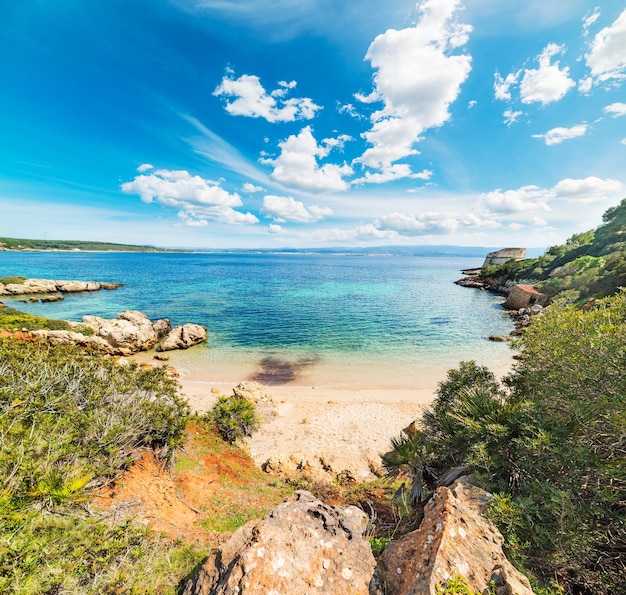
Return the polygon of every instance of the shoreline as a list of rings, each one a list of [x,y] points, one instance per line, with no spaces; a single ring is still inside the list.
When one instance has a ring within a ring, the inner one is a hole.
[[[390,450],[390,441],[419,416],[434,398],[439,382],[443,381],[448,370],[457,366],[451,361],[444,372],[443,366],[427,367],[420,371],[417,384],[411,379],[417,376],[402,366],[386,366],[382,369],[371,369],[367,361],[350,367],[342,384],[335,382],[343,369],[318,362],[310,367],[305,374],[294,380],[280,384],[258,384],[267,397],[257,403],[257,412],[261,421],[260,427],[247,442],[250,453],[256,464],[262,467],[269,461],[273,473],[291,473],[304,469],[314,475],[335,476],[345,470],[357,481],[371,480],[375,475],[371,472],[381,463],[378,455]],[[185,351],[169,352],[170,358],[166,363],[177,370],[182,393],[188,400],[194,412],[204,413],[210,410],[219,395],[231,395],[235,387],[243,382],[254,382],[255,362],[232,362],[228,365],[206,366],[197,354],[202,352],[202,345]],[[513,352],[507,348],[509,355],[490,367],[498,379],[509,372],[513,363]],[[150,351],[133,356],[139,363],[157,365],[165,363],[153,361]],[[373,377],[377,377],[377,382],[366,382]]]

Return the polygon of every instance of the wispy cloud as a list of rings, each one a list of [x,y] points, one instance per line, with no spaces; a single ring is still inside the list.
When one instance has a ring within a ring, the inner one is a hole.
[[[586,124],[579,124],[569,128],[561,127],[557,127],[550,130],[544,134],[539,134],[531,135],[535,138],[540,138],[544,140],[546,145],[553,145],[560,144],[565,141],[568,140],[586,135],[589,130],[589,126]]]

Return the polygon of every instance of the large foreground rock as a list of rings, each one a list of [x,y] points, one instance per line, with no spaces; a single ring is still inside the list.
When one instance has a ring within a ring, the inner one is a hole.
[[[207,331],[206,327],[196,324],[185,324],[185,325],[173,327],[158,346],[156,351],[167,351],[179,349],[185,349],[203,342],[207,340]]]
[[[503,538],[499,532],[482,514],[491,497],[487,492],[469,484],[465,478],[461,478],[450,488],[440,487],[425,508],[425,516],[419,529],[388,545],[379,561],[379,569],[386,585],[394,595],[436,595],[438,586],[445,586],[447,581],[459,574],[466,579],[472,591],[489,595],[495,591],[495,595],[533,595],[528,580],[509,563],[502,551]],[[489,589],[493,581],[494,591]]]
[[[335,507],[327,506],[307,492],[301,491],[296,493],[272,511],[262,520],[242,526],[221,548],[213,552],[196,577],[188,582],[183,592],[184,595],[244,595],[248,594],[269,595],[289,594],[296,595],[320,593],[338,595],[367,595],[375,564],[369,543],[362,536],[367,524],[367,516],[357,507]]]

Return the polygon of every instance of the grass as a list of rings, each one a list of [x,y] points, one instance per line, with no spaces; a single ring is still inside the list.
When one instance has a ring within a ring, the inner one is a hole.
[[[4,285],[13,284],[24,284],[27,279],[25,278],[27,277],[17,276],[6,276],[1,278],[0,279],[0,284],[6,284]]]
[[[87,336],[94,333],[93,329],[84,325],[75,326],[63,320],[50,319],[22,312],[10,307],[0,308],[0,329],[4,329],[10,331],[18,331],[24,329],[29,331],[40,330],[63,330],[79,332]]]

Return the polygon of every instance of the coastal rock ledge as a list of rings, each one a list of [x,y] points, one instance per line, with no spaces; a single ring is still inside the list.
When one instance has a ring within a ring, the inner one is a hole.
[[[55,330],[37,330],[30,334],[36,338],[56,344],[72,344],[89,347],[108,354],[127,356],[140,351],[144,351],[154,348],[163,336],[163,342],[169,341],[163,350],[187,348],[207,340],[207,331],[205,327],[193,324],[184,325],[171,329],[169,319],[158,320],[153,322],[144,314],[138,311],[128,310],[117,315],[116,319],[106,319],[95,316],[84,316],[81,323],[74,323],[77,331]],[[85,334],[78,331],[81,326],[91,328],[94,334]],[[178,341],[170,340],[170,335],[176,338],[183,338]]]
[[[79,281],[36,279],[27,279],[22,283],[0,283],[0,296],[9,296],[39,294],[70,293],[90,291],[109,290],[116,289],[122,285],[118,283],[106,283],[90,281]]]

